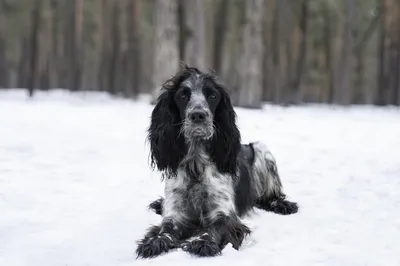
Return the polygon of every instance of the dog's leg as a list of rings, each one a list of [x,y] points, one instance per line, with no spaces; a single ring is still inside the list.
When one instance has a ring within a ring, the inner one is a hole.
[[[154,226],[150,227],[142,240],[138,241],[138,246],[136,250],[137,257],[146,258],[151,258],[156,257],[173,249],[180,247],[181,239],[186,236],[187,232],[184,227],[176,224],[172,219],[164,218],[160,226]]]
[[[164,200],[161,196],[160,198],[156,200],[149,204],[148,208],[151,210],[153,210],[156,214],[161,215],[162,215],[163,207],[163,202]]]
[[[293,214],[298,212],[298,205],[297,203],[286,200],[285,199],[285,195],[281,195],[281,198],[274,197],[272,198],[261,198],[257,199],[256,204],[255,206],[266,211],[275,212],[273,213],[284,215],[288,215]]]
[[[137,250],[138,257],[149,258],[157,256],[168,251],[179,247],[182,239],[183,239],[194,230],[190,230],[190,217],[187,215],[185,207],[185,194],[181,191],[184,191],[186,184],[184,179],[174,178],[166,179],[165,195],[165,199],[156,201],[154,204],[150,204],[150,208],[159,210],[159,214],[162,214],[163,218],[158,233],[151,232],[146,235],[142,241],[140,241]]]
[[[251,233],[251,230],[238,219],[235,215],[227,216],[221,213],[216,220],[206,225],[199,235],[192,240],[186,242],[182,245],[182,249],[194,256],[209,257],[220,255],[225,246],[229,243],[231,243],[233,247],[238,250],[246,236]]]
[[[253,172],[256,185],[256,192],[259,196],[256,202],[255,206],[259,208],[279,214],[285,215],[297,213],[299,208],[297,203],[286,200],[286,196],[283,192],[282,183],[277,169],[277,165],[275,159],[265,145],[259,141],[251,144],[254,150],[254,157]]]

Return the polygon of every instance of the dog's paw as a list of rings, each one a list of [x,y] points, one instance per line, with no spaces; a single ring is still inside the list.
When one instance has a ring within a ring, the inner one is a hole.
[[[270,208],[272,212],[283,215],[288,215],[292,214],[297,213],[299,208],[297,203],[288,201],[286,200],[278,200],[271,202]]]
[[[137,249],[136,250],[137,258],[153,258],[158,256],[164,253],[167,253],[168,251],[177,247],[176,242],[177,241],[174,241],[173,237],[168,234],[161,234],[163,235],[159,235],[146,239],[142,240],[138,245]]]
[[[210,238],[201,238],[190,241],[191,242],[186,242],[181,246],[183,250],[191,254],[192,255],[200,257],[212,257],[216,256],[221,255],[221,249],[217,243]]]
[[[229,227],[229,232],[227,240],[231,243],[233,248],[237,250],[239,250],[239,249],[243,242],[247,235],[248,236],[251,232],[251,231],[246,225],[239,223],[237,224],[236,224],[230,228]]]

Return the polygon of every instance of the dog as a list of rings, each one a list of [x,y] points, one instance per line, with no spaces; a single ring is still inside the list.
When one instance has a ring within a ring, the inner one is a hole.
[[[174,249],[180,248],[194,256],[209,257],[220,255],[227,244],[231,243],[233,248],[239,249],[244,239],[252,231],[240,220],[253,209],[257,208],[283,215],[298,213],[298,204],[287,200],[283,190],[275,159],[263,142],[241,143],[241,135],[236,124],[236,114],[227,91],[214,73],[201,71],[195,67],[184,65],[181,70],[163,84],[151,115],[151,119],[147,138],[150,144],[150,153],[151,167],[160,171],[165,182],[165,195],[151,203],[148,207],[163,217],[161,224],[149,228],[143,239],[139,240],[136,252],[138,258],[153,258]]]

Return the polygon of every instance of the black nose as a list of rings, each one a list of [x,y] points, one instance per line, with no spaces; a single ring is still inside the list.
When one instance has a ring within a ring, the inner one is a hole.
[[[190,117],[190,120],[194,123],[200,123],[204,122],[205,118],[207,117],[207,113],[205,112],[199,111],[195,111],[191,113],[189,117]]]

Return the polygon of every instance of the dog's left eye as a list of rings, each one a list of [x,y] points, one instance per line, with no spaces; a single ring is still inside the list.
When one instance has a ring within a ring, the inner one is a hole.
[[[215,93],[211,93],[208,97],[211,99],[216,99],[216,94]]]

